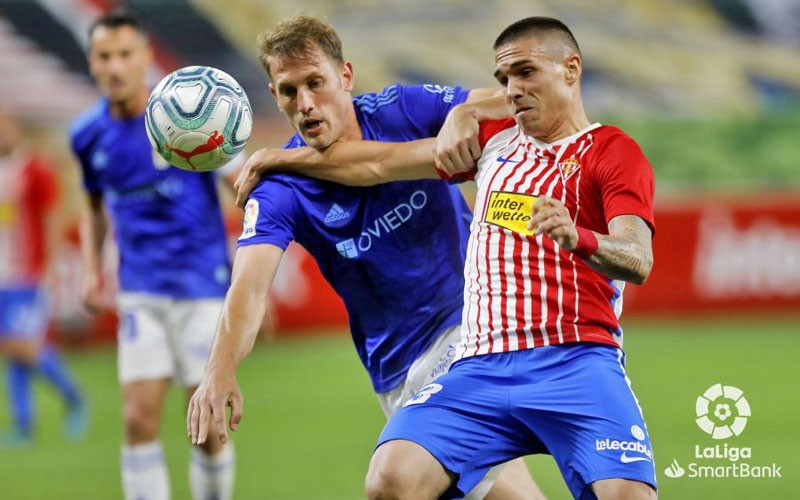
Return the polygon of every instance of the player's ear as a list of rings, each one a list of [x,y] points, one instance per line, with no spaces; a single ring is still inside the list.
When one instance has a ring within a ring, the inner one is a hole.
[[[340,73],[345,91],[352,92],[354,83],[354,73],[352,63],[346,60],[341,66]]]
[[[274,84],[270,82],[268,85],[269,92],[276,101],[277,103],[277,93]]]
[[[582,71],[581,60],[580,55],[576,54],[572,54],[564,58],[564,73],[565,81],[570,85],[572,85],[579,82]]]

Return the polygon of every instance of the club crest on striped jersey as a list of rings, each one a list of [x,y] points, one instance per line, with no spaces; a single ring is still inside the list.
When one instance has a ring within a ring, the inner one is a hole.
[[[512,192],[496,191],[490,193],[489,199],[484,217],[484,222],[505,228],[517,233],[527,235],[532,235],[534,231],[528,230],[527,225],[531,218],[533,205],[538,197],[528,194]]]
[[[580,161],[573,154],[571,157],[565,160],[561,161],[558,165],[560,171],[562,176],[563,180],[569,179],[580,167]]]

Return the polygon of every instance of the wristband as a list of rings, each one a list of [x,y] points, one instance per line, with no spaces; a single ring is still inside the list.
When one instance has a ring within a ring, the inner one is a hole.
[[[593,231],[582,227],[576,226],[576,228],[578,235],[578,241],[575,248],[572,251],[573,254],[585,260],[588,259],[597,252],[599,244],[597,239]]]

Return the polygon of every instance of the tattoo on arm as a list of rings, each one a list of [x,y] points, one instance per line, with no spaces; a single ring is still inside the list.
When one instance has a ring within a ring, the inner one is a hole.
[[[651,242],[652,234],[650,228],[644,220],[637,216],[629,215],[622,215],[611,220],[609,224],[609,235],[598,235],[598,250],[588,262],[591,267],[609,277],[639,284],[643,283],[649,275],[653,264],[653,258]]]

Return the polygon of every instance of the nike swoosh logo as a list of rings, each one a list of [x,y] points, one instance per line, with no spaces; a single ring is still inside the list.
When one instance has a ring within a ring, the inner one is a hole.
[[[502,163],[512,162],[515,160],[504,158],[502,156],[498,156],[496,161]]]
[[[646,457],[633,457],[627,456],[625,452],[624,451],[620,457],[620,461],[623,463],[631,463],[641,461],[650,461],[650,459]]]

